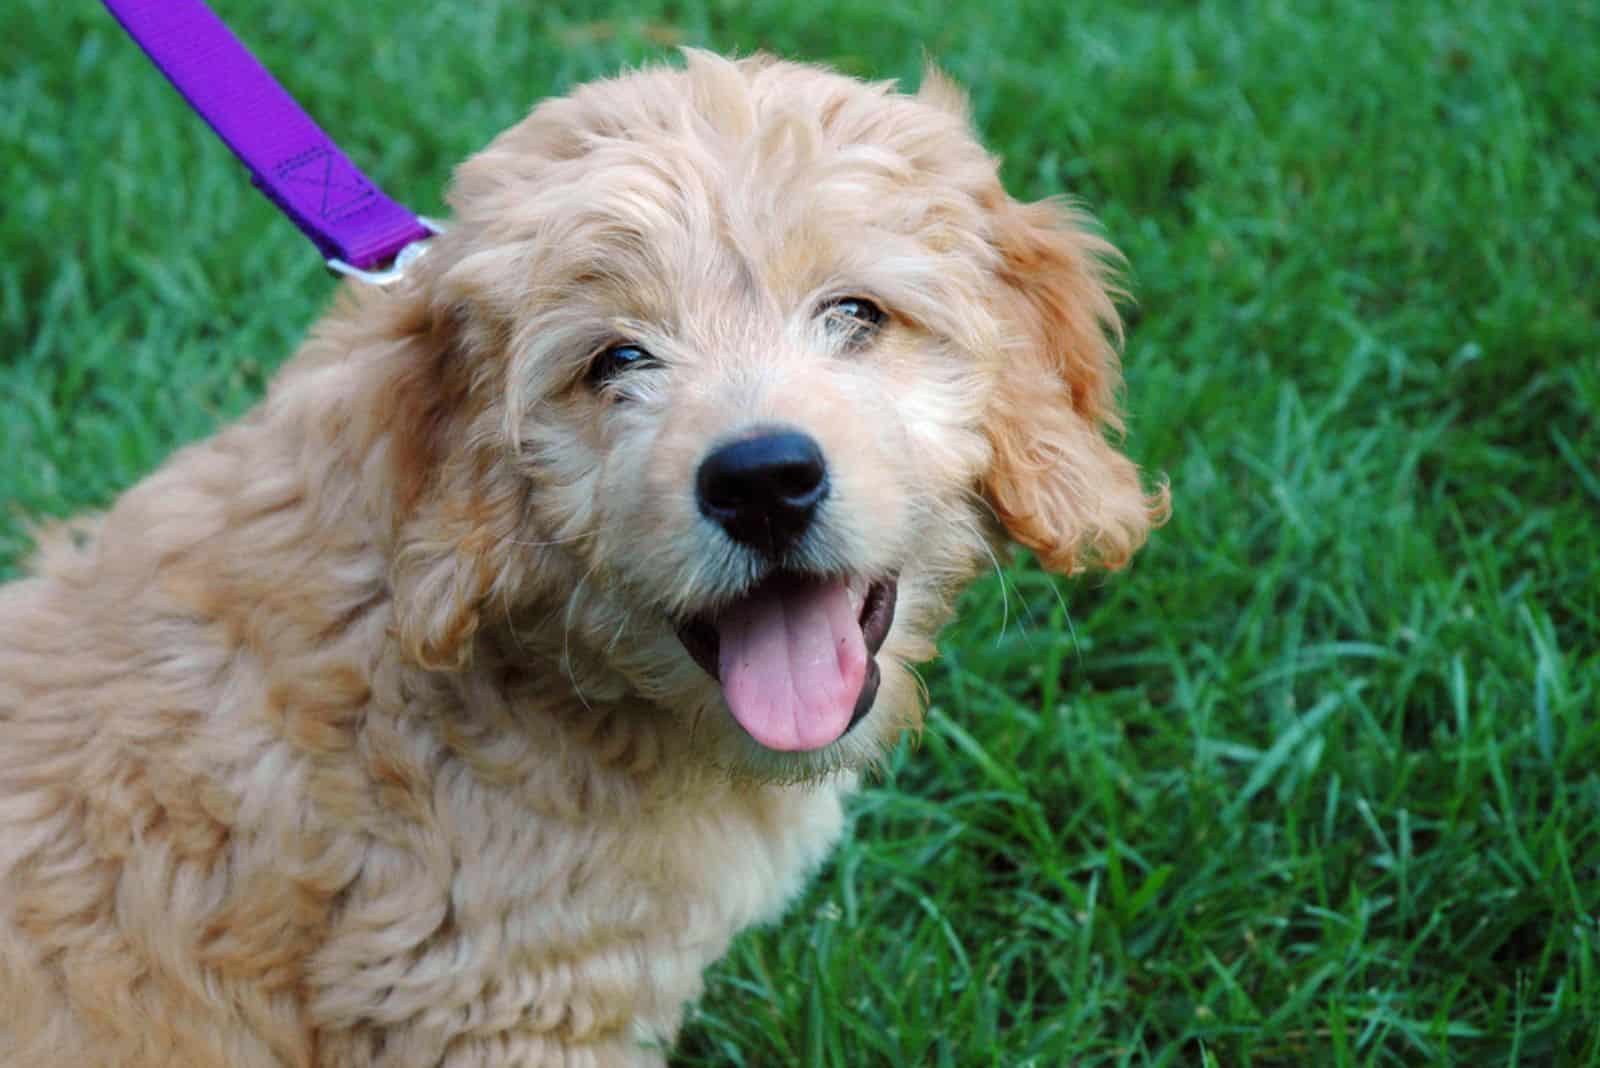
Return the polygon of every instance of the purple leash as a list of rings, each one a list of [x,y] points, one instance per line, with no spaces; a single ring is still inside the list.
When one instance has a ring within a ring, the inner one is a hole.
[[[202,0],[103,0],[104,4],[196,112],[200,114],[252,174],[252,181],[318,247],[331,269],[378,285],[399,279],[406,265],[426,251],[425,240],[441,229],[383,194],[347,157]]]

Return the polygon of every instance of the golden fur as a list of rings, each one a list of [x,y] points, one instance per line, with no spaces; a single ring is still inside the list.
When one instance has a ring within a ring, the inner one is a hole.
[[[1117,427],[1115,321],[1102,263],[1111,250],[1059,205],[1014,203],[971,133],[960,94],[933,74],[917,96],[762,57],[733,62],[691,52],[685,69],[650,69],[548,101],[458,171],[450,230],[397,289],[349,287],[248,417],[176,455],[95,522],[44,536],[32,575],[0,592],[0,1064],[19,1067],[660,1065],[703,972],[740,928],[777,917],[842,831],[841,800],[860,769],[920,716],[912,662],[928,657],[955,594],[1007,532],[1058,572],[1122,566],[1166,508],[1104,435]],[[740,731],[668,621],[733,597],[756,576],[688,500],[694,464],[710,440],[759,420],[804,426],[829,454],[835,485],[811,561],[816,568],[900,574],[899,612],[882,653],[884,682],[872,714],[842,740],[815,753],[769,753]],[[866,293],[893,314],[869,351],[847,354],[815,313],[829,297]],[[584,361],[617,334],[646,342],[663,365],[598,391],[584,384]]]

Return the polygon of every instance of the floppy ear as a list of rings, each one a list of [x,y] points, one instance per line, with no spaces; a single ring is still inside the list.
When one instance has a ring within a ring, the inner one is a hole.
[[[500,415],[485,397],[484,382],[474,382],[472,367],[493,361],[472,361],[463,350],[473,343],[460,322],[419,305],[404,315],[376,361],[385,375],[368,418],[372,444],[381,444],[389,513],[395,517],[389,579],[395,632],[404,653],[412,662],[435,671],[465,668],[483,613],[518,569],[514,547],[523,506],[521,482],[510,475],[495,448]]]
[[[1067,575],[1094,566],[1119,569],[1170,511],[1166,486],[1146,494],[1137,468],[1106,437],[1122,431],[1116,396],[1121,377],[1113,339],[1120,341],[1120,327],[1108,282],[1106,261],[1116,250],[1087,229],[1084,220],[1067,206],[1051,202],[1020,204],[996,188],[990,198],[991,241],[998,255],[996,313],[1009,338],[985,426],[994,454],[984,487],[989,502],[1013,539],[1035,551],[1046,569]]]
[[[402,650],[413,663],[432,670],[459,670],[469,665],[473,638],[498,586],[507,581],[512,559],[506,547],[514,543],[514,521],[508,521],[505,511],[479,501],[464,511],[447,512],[434,508],[407,524],[391,574],[395,623]]]
[[[405,461],[425,461],[430,469],[418,475],[413,498],[400,525],[390,578],[397,635],[405,655],[419,666],[435,670],[459,670],[469,665],[472,641],[491,605],[510,602],[506,595],[526,575],[529,553],[515,551],[522,518],[526,510],[526,485],[506,470],[504,461],[489,443],[500,440],[484,424],[497,425],[498,418],[465,411],[438,412],[435,405],[450,403],[447,391],[419,393],[421,409],[411,413],[410,425],[436,437],[427,450]]]

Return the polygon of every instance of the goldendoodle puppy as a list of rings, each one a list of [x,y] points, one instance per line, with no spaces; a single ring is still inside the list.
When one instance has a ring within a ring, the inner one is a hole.
[[[927,658],[956,593],[1008,535],[1058,572],[1123,565],[1166,506],[1105,436],[1116,429],[1115,317],[1100,262],[1111,250],[1061,206],[1013,202],[972,133],[960,93],[934,75],[916,96],[762,56],[734,62],[692,52],[685,69],[653,68],[548,101],[458,171],[449,230],[397,288],[349,287],[247,418],[175,456],[95,521],[44,538],[30,577],[0,590],[0,1056],[8,1067],[660,1065],[702,976],[740,928],[778,916],[842,831],[841,800],[865,766],[920,716],[913,662]]]

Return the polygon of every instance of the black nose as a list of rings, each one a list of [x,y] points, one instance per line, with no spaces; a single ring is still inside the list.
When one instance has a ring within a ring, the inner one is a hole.
[[[721,525],[730,537],[771,557],[788,549],[806,532],[819,504],[828,494],[827,468],[820,448],[813,438],[797,431],[767,430],[716,448],[700,465],[697,475],[697,498],[701,512]]]

